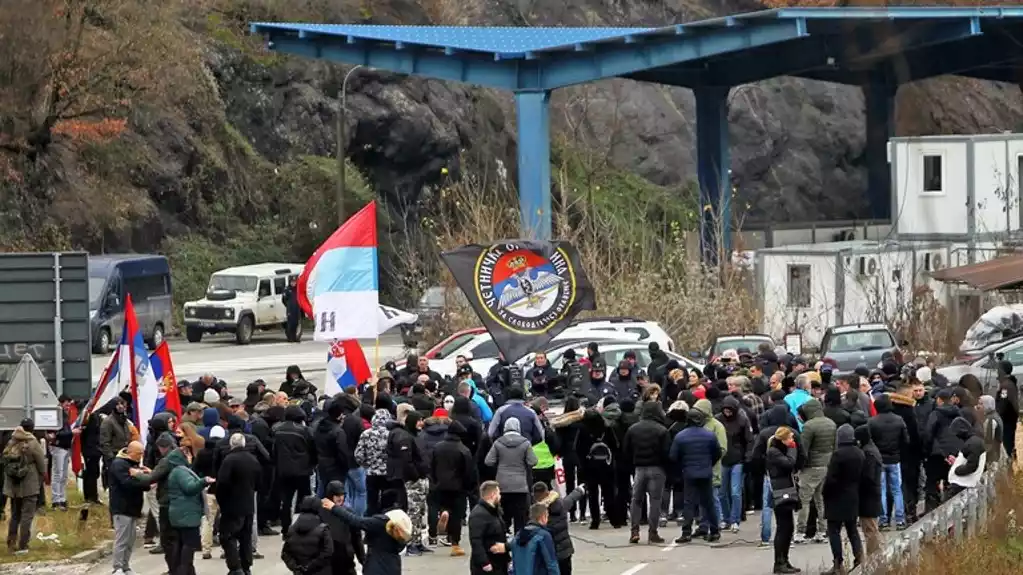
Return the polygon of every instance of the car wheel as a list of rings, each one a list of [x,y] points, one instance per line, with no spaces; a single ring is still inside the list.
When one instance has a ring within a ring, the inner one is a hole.
[[[96,341],[94,344],[94,352],[105,355],[110,353],[110,346],[112,337],[109,328],[102,328]]]
[[[194,327],[186,327],[186,337],[188,342],[193,343],[197,343],[201,342],[203,336],[203,332],[201,329]]]
[[[254,324],[252,316],[248,315],[241,318],[238,324],[236,332],[236,342],[240,345],[248,345],[251,341],[254,329]]]
[[[158,323],[154,328],[152,337],[150,343],[150,350],[155,350],[164,340],[164,327]]]

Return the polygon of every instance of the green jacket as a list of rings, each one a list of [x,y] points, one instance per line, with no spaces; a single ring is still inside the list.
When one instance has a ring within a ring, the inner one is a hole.
[[[718,441],[720,452],[723,456],[728,445],[727,432],[723,424],[713,416],[713,407],[710,401],[706,399],[700,399],[695,404],[693,408],[699,410],[706,416],[707,420],[703,427],[708,430],[712,431],[715,435]],[[720,457],[713,466],[713,485],[717,487],[721,485],[722,477],[722,466]]]
[[[803,404],[800,408],[806,417],[801,434],[801,444],[806,460],[805,468],[827,468],[835,448],[837,429],[835,422],[824,415],[821,403],[815,399],[811,399]]]
[[[207,483],[190,469],[184,456],[180,451],[176,450],[168,454],[166,458],[173,467],[168,478],[166,491],[169,503],[168,510],[168,520],[171,526],[176,528],[199,527],[204,514],[203,489]]]

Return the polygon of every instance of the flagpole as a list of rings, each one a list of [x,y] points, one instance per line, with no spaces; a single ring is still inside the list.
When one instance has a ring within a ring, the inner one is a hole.
[[[380,344],[380,340],[378,336],[375,341],[374,356],[374,367],[379,370],[380,364],[379,360]]]

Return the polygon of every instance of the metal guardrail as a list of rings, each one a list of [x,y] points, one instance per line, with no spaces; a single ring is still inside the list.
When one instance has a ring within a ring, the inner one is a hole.
[[[909,529],[885,538],[880,550],[870,556],[857,568],[850,571],[848,575],[872,575],[885,572],[886,568],[895,567],[917,559],[924,543],[938,539],[951,538],[958,540],[977,535],[989,518],[989,513],[995,499],[998,480],[1004,476],[1009,468],[1008,460],[1003,449],[1001,463],[995,464],[984,473],[978,485],[974,488],[965,490],[925,515]]]

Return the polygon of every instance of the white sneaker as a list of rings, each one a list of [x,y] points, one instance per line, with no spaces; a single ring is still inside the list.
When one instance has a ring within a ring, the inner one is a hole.
[[[816,544],[824,543],[828,541],[827,537],[823,534],[819,533],[813,537],[813,543],[818,543]]]
[[[727,522],[723,521],[721,523],[720,521],[719,528],[722,530],[727,530],[729,526],[729,525]]]
[[[114,571],[113,571],[112,575],[125,575],[125,573],[122,569],[118,569]]]
[[[802,544],[806,542],[806,538],[804,533],[798,533],[794,535],[793,539],[793,543],[796,544]]]
[[[730,529],[732,533],[739,533],[740,527],[738,523],[733,523]]]

